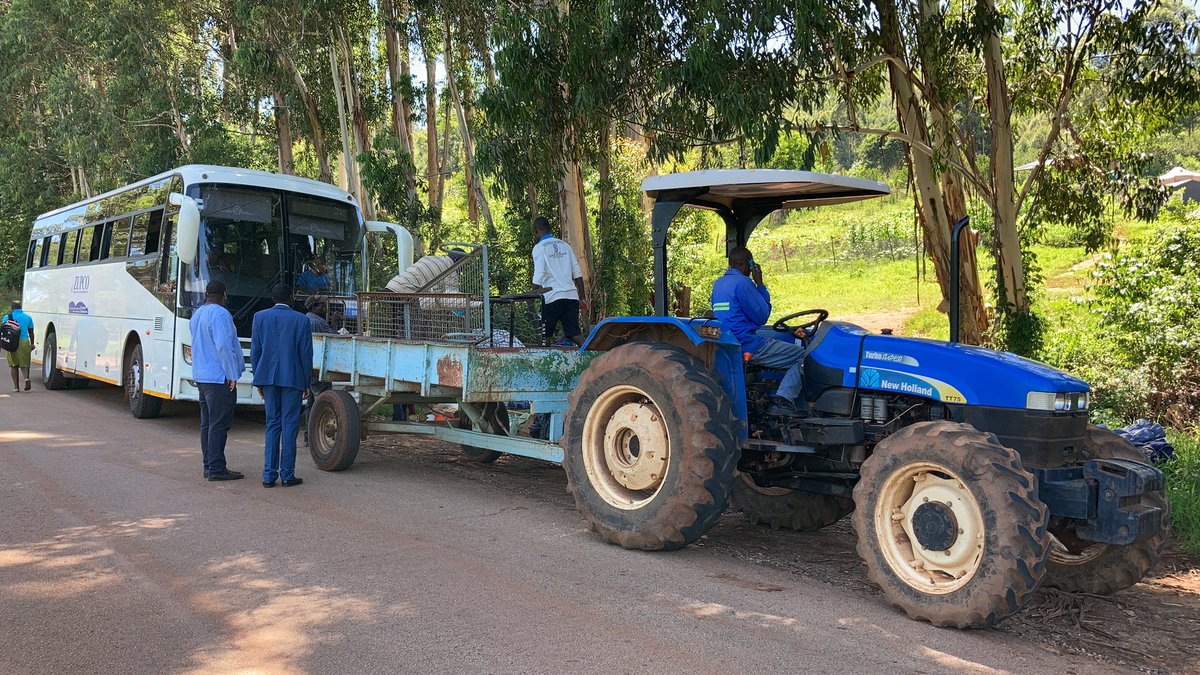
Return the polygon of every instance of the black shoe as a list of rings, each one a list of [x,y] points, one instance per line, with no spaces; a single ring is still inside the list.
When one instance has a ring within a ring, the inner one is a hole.
[[[274,481],[263,481],[261,485],[265,488],[272,488],[276,486],[276,482]]]
[[[800,414],[794,402],[781,397],[772,397],[772,402],[767,411],[767,415],[787,417],[794,417]]]
[[[219,473],[213,473],[208,476],[206,480],[213,481],[223,481],[236,480],[244,478],[244,474],[236,471],[227,470]]]
[[[299,485],[303,483],[303,478],[296,477],[286,480],[281,480],[281,485],[285,487],[290,487]]]

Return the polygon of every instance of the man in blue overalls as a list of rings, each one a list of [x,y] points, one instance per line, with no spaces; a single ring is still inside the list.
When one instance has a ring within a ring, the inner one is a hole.
[[[729,270],[713,284],[711,304],[713,314],[738,340],[749,364],[766,368],[786,370],[768,413],[774,415],[797,415],[802,391],[802,365],[806,350],[795,342],[766,338],[758,333],[771,314],[770,295],[762,280],[762,269],[756,265],[749,250],[739,246],[728,253]]]

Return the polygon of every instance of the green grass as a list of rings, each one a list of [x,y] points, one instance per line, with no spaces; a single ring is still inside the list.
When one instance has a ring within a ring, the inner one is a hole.
[[[1200,556],[1200,438],[1169,430],[1168,438],[1176,450],[1177,460],[1162,467],[1166,476],[1168,499],[1172,510],[1171,519],[1173,532],[1179,547],[1194,556]]]
[[[940,300],[939,290],[930,267],[928,279],[919,280],[914,260],[884,261],[853,261],[815,265],[798,272],[767,271],[766,280],[771,291],[775,314],[782,314],[809,308],[825,308],[835,319],[849,315],[868,315],[874,312],[918,311],[922,306],[936,307]]]

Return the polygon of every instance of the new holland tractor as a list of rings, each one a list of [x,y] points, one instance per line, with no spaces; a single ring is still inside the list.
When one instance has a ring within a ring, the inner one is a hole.
[[[852,512],[858,552],[888,600],[914,618],[959,628],[989,626],[1018,610],[1041,584],[1071,591],[1105,595],[1136,584],[1159,558],[1168,522],[1163,477],[1134,446],[1089,422],[1090,386],[1070,375],[1015,355],[957,343],[957,290],[951,301],[952,341],[946,342],[873,334],[857,326],[832,320],[822,309],[788,312],[771,326],[772,338],[804,344],[804,401],[797,416],[771,416],[767,403],[782,374],[746,366],[739,343],[714,319],[668,316],[668,228],[682,208],[708,209],[724,220],[727,247],[744,246],[761,220],[778,209],[843,203],[887,195],[888,187],[875,182],[796,171],[698,171],[648,178],[642,188],[654,201],[652,216],[655,316],[610,318],[595,327],[582,349],[601,353],[584,368],[569,398],[561,442],[569,487],[590,526],[605,540],[629,548],[653,550],[684,547],[712,527],[728,505],[773,528],[819,530]]]

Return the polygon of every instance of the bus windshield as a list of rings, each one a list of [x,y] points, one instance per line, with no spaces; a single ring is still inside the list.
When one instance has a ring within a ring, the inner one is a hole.
[[[204,288],[212,280],[224,281],[227,291],[227,307],[233,313],[239,336],[248,337],[253,313],[271,306],[270,288],[280,282],[292,285],[299,297],[315,293],[350,296],[356,293],[361,266],[362,225],[355,206],[331,200],[254,187],[209,184],[200,186],[201,212],[200,238],[195,265],[186,265],[181,303],[185,308],[196,308],[205,302]]]

